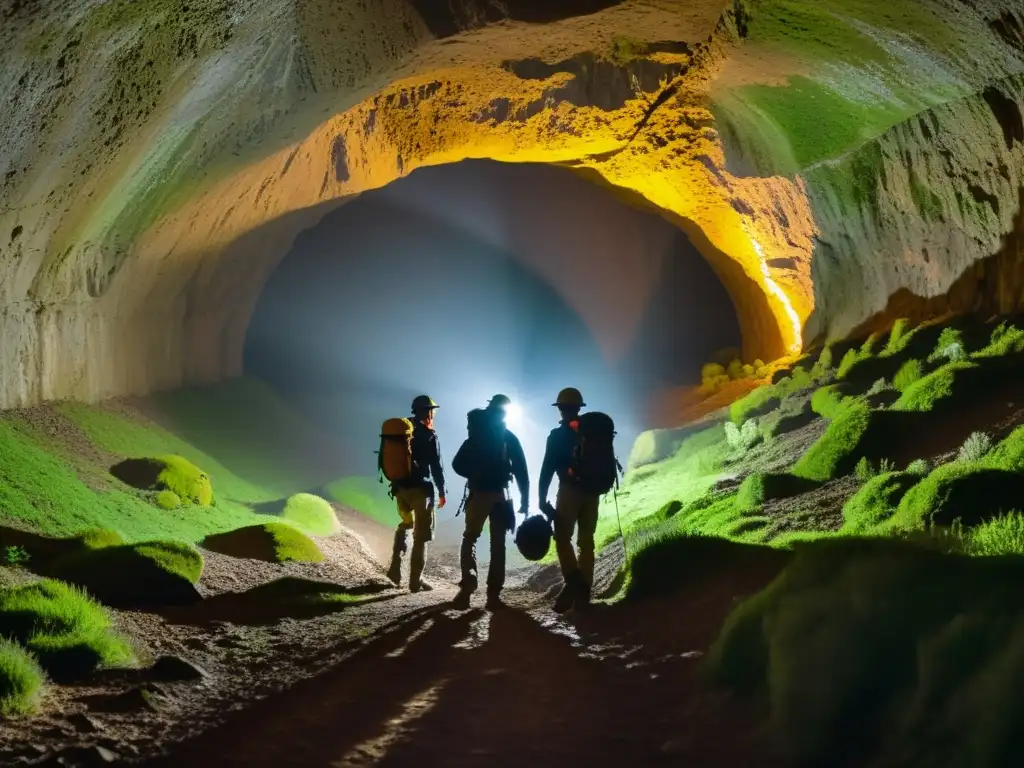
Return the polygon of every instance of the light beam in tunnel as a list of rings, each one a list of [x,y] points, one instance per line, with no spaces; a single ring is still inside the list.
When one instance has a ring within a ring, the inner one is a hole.
[[[764,280],[765,286],[771,294],[777,298],[787,315],[791,326],[792,339],[787,346],[789,353],[798,353],[802,346],[802,329],[799,317],[787,295],[771,276],[767,264],[763,250],[758,240],[747,232],[752,244],[759,258],[759,263]]]

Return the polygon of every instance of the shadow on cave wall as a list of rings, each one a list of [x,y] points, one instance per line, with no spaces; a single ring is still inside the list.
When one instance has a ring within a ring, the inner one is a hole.
[[[629,380],[633,398],[645,400],[663,389],[700,383],[700,368],[703,363],[712,361],[720,350],[741,347],[741,334],[735,308],[729,295],[711,267],[683,233],[679,232],[674,240],[671,254],[663,260],[655,294],[651,296],[633,344],[620,366],[620,376]]]

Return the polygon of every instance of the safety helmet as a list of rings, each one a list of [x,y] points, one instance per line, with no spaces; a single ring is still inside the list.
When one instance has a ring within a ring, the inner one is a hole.
[[[551,545],[552,535],[551,524],[545,516],[539,514],[528,517],[518,528],[515,535],[515,544],[525,559],[535,562],[544,558],[547,554]]]
[[[414,414],[421,411],[426,411],[439,408],[439,407],[433,399],[426,395],[419,395],[413,399],[411,409]]]
[[[586,405],[583,399],[582,395],[578,389],[571,387],[566,387],[559,392],[554,406],[562,406],[583,407]]]
[[[509,397],[503,394],[496,394],[488,402],[489,407],[494,408],[502,408],[511,404],[511,401]]]

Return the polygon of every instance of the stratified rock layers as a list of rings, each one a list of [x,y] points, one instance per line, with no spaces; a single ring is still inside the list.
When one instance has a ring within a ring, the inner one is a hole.
[[[456,12],[413,0],[250,0],[161,0],[140,6],[127,0],[70,0],[48,4],[26,0],[0,18],[0,250],[0,408],[62,397],[100,398],[217,380],[240,372],[245,327],[263,282],[300,231],[352,195],[384,185],[420,167],[474,158],[566,164],[629,202],[654,208],[684,229],[719,274],[736,304],[748,356],[774,357],[818,337],[844,334],[888,307],[901,290],[924,301],[956,289],[955,307],[983,304],[1000,309],[1018,300],[1020,238],[1005,240],[1020,218],[1023,16],[1010,0],[946,3],[941,0],[865,0],[851,10],[840,0],[648,0],[505,3],[505,20],[490,2],[459,2]]]

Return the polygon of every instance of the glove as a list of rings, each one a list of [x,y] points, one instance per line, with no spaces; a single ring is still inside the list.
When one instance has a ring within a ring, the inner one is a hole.
[[[446,504],[446,498],[444,495],[440,495],[438,501],[437,507],[438,509],[443,508]]]
[[[553,521],[555,516],[555,509],[551,503],[546,500],[540,503],[540,508],[543,514],[547,517],[549,521]]]

